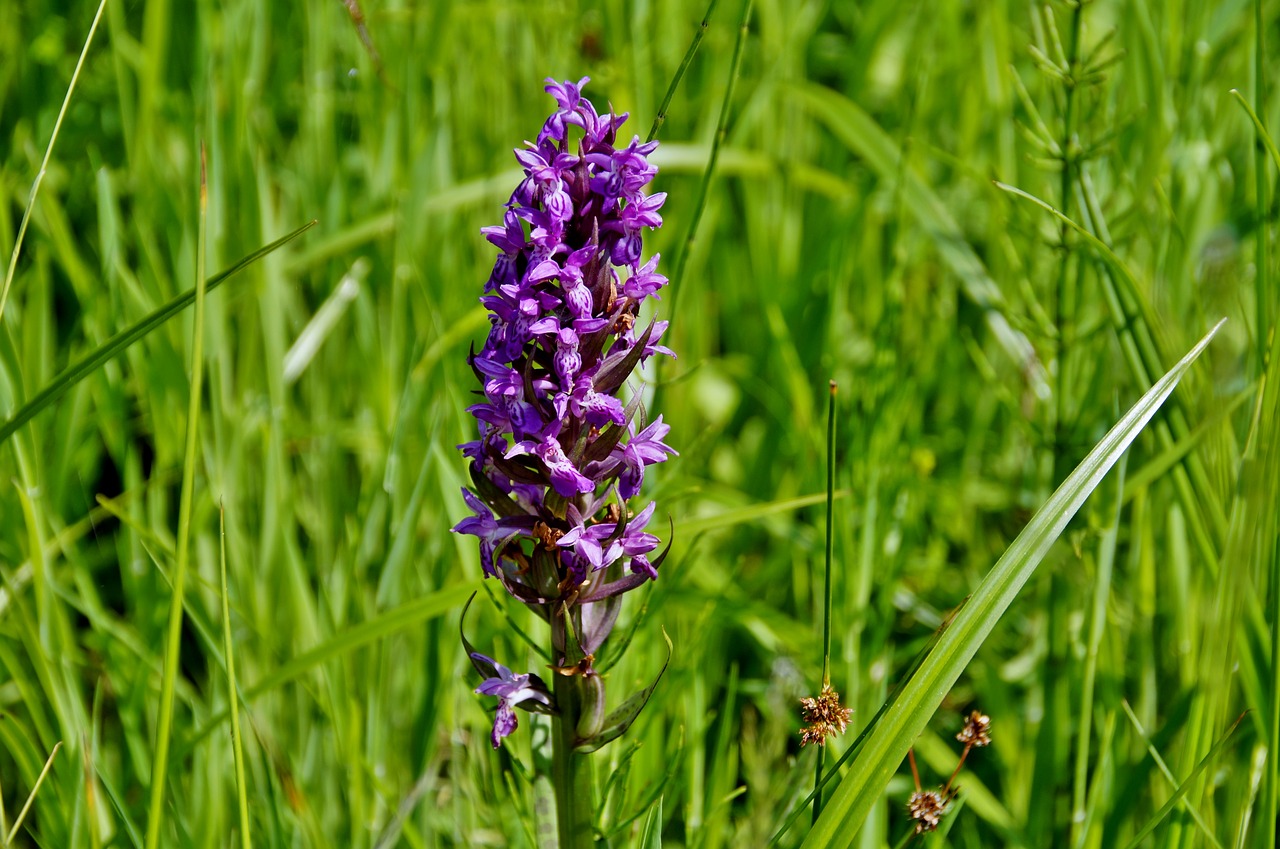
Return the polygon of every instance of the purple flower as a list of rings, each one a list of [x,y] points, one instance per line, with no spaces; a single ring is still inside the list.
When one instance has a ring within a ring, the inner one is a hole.
[[[532,528],[532,517],[516,517],[497,520],[490,509],[477,497],[464,488],[462,492],[464,500],[476,515],[462,520],[451,530],[456,533],[470,534],[479,537],[481,542],[480,549],[483,570],[488,575],[498,576],[498,572],[494,560],[495,552],[517,535]]]
[[[634,434],[628,443],[614,448],[609,458],[615,462],[614,470],[620,465],[622,469],[619,479],[619,493],[625,499],[629,499],[639,492],[643,481],[644,469],[648,465],[664,462],[668,455],[677,455],[676,451],[661,441],[669,433],[670,427],[663,423],[661,414],[656,420],[638,434]]]
[[[661,540],[646,530],[657,508],[653,502],[631,518],[626,501],[640,493],[646,467],[677,453],[664,442],[670,430],[660,417],[638,432],[639,389],[627,382],[637,365],[656,353],[675,355],[659,343],[668,322],[656,321],[640,332],[635,328],[644,302],[670,283],[660,272],[657,253],[642,264],[644,232],[661,226],[665,193],[645,194],[658,169],[648,160],[658,144],[634,137],[622,148],[614,146],[627,114],[599,114],[582,92],[587,77],[575,82],[546,80],[555,107],[533,142],[513,151],[525,175],[510,197],[501,225],[483,228],[482,234],[499,252],[479,299],[489,312],[490,328],[482,348],[469,357],[480,395],[467,409],[478,426],[475,438],[458,446],[470,463],[473,486],[462,493],[471,514],[452,529],[477,538],[484,575],[498,578],[513,597],[541,611],[559,604],[569,618],[552,621],[552,664],[590,674],[590,656],[606,641],[617,617],[619,596],[654,578],[666,552],[651,557]],[[500,698],[492,737],[495,746],[516,727],[514,706],[548,706],[550,697],[536,675],[517,675],[481,655],[471,655],[486,680],[476,692]]]
[[[557,438],[553,436],[545,436],[539,440],[523,440],[514,444],[505,455],[505,460],[524,454],[531,454],[541,460],[548,471],[550,483],[557,493],[567,498],[579,494],[591,492],[595,489],[595,482],[580,473],[573,463],[566,455]]]
[[[584,420],[593,427],[601,427],[610,422],[620,425],[626,423],[626,413],[621,401],[612,395],[596,392],[593,387],[592,378],[584,375],[576,381],[571,392],[558,394],[554,401],[554,407],[557,417],[564,418],[566,414]]]
[[[530,680],[535,677],[527,673],[517,674],[502,664],[477,652],[470,655],[478,663],[492,667],[498,675],[485,679],[474,692],[481,695],[498,696],[499,703],[490,739],[494,748],[499,748],[502,739],[510,735],[519,724],[513,707],[529,701],[550,706],[551,700],[545,689],[540,689]]]
[[[657,291],[668,284],[668,279],[655,270],[661,254],[656,254],[636,272],[629,277],[623,287],[623,292],[627,297],[640,300],[651,295],[658,299]]]

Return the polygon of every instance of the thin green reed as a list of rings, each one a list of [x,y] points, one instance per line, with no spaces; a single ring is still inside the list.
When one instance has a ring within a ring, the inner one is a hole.
[[[173,720],[174,691],[180,652],[185,581],[190,554],[191,518],[198,448],[198,428],[201,405],[203,370],[203,333],[205,309],[205,280],[204,271],[206,248],[207,187],[204,145],[200,149],[199,223],[197,249],[195,310],[192,333],[191,377],[184,462],[179,509],[177,549],[172,581],[172,590],[153,767],[146,837],[146,849],[154,849],[159,845]]]
[[[831,629],[834,516],[835,444],[837,383],[832,379],[829,384],[829,397],[827,431],[826,519],[822,619],[823,626],[822,649],[822,691],[826,691],[830,686]],[[823,775],[826,746],[820,744],[817,749],[814,784],[812,821],[816,823],[821,812]]]
[[[729,118],[735,85],[739,76],[743,51],[747,38],[754,0],[746,0],[743,6],[728,77],[708,161],[698,188],[693,211],[689,218],[683,245],[677,258],[674,272],[671,278],[673,289],[670,308],[672,314],[677,316],[684,274],[694,243],[699,222],[704,211],[721,149],[727,137]]]
[[[653,123],[645,141],[651,141],[657,138],[659,132],[666,119],[667,111],[679,84],[691,63],[710,25],[710,21],[715,8],[719,0],[711,0],[676,72],[672,78],[664,97],[655,115]]]
[[[242,849],[252,849],[243,748],[239,719],[239,691],[236,677],[227,574],[225,512],[223,505],[219,504],[220,583],[222,610],[224,651],[226,660],[226,674],[231,726],[231,740],[233,748],[236,786]]]
[[[1274,295],[1270,288],[1270,174],[1263,139],[1265,134],[1266,71],[1264,66],[1266,57],[1265,40],[1266,21],[1263,17],[1263,0],[1254,0],[1254,110],[1259,119],[1255,127],[1254,162],[1257,221],[1255,243],[1256,260],[1255,275],[1257,358],[1259,374],[1264,370],[1268,335],[1271,325],[1271,307]]]
[[[1065,101],[1060,149],[1061,159],[1060,206],[1064,215],[1070,216],[1071,198],[1076,172],[1080,165],[1081,146],[1076,125],[1081,83],[1080,43],[1085,1],[1071,3],[1071,16],[1068,45],[1064,55],[1052,13],[1046,9],[1045,20],[1056,52],[1060,54],[1061,72]],[[1066,461],[1063,446],[1066,428],[1069,345],[1075,333],[1075,305],[1079,290],[1081,263],[1075,263],[1077,276],[1074,289],[1070,285],[1072,264],[1065,252],[1059,265],[1053,315],[1055,324],[1054,357],[1057,365],[1055,378],[1051,451],[1053,455],[1051,485],[1055,485],[1065,473],[1063,465]],[[1059,230],[1060,246],[1065,251],[1071,232],[1067,223],[1061,223]]]
[[[87,55],[106,4],[106,0],[102,0],[99,4],[70,80],[63,102],[57,116],[41,165],[33,182],[19,227],[3,282],[0,286],[0,321],[3,318],[12,282],[15,275],[18,259],[31,216],[57,140],[69,105]]]

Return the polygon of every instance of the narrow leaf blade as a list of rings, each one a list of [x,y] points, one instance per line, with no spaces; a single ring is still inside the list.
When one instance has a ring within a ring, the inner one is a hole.
[[[939,637],[936,644],[901,691],[880,724],[855,757],[819,819],[803,843],[803,849],[852,846],[860,826],[949,690],[1082,504],[1174,390],[1177,383],[1223,325],[1221,321],[1123,416],[1034,516]]]

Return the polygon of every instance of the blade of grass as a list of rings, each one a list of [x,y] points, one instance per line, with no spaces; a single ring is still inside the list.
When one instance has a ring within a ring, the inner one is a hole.
[[[1255,118],[1254,168],[1255,172],[1255,203],[1258,217],[1255,239],[1255,306],[1257,343],[1257,361],[1260,372],[1265,367],[1266,346],[1271,324],[1271,303],[1273,295],[1269,286],[1270,264],[1270,201],[1269,197],[1270,179],[1262,142],[1268,135],[1265,130],[1264,107],[1266,100],[1265,35],[1267,22],[1264,17],[1262,0],[1254,0],[1255,43],[1254,48],[1254,108],[1251,117]],[[1276,838],[1273,830],[1267,846],[1274,847]]]
[[[78,60],[70,80],[39,170],[33,182],[28,201],[21,220],[3,283],[0,287],[0,323],[2,321],[18,259],[32,212],[56,142],[74,90],[98,25],[106,5],[106,0],[101,0],[92,22]]]
[[[1123,497],[1128,463],[1126,454],[1120,461],[1116,477],[1116,502],[1112,521],[1103,533],[1100,548],[1091,609],[1079,706],[1076,713],[1078,718],[1077,747],[1073,792],[1071,846],[1082,846],[1085,838],[1086,819],[1085,813],[1095,687],[1097,677],[1099,650],[1106,627],[1107,603],[1111,593],[1113,571],[1124,503]]]
[[[936,644],[896,698],[886,716],[859,751],[820,819],[802,844],[805,849],[852,845],[860,826],[912,745],[963,670],[1084,502],[1173,391],[1177,383],[1223,325],[1221,321],[1163,377],[1116,424],[1059,487],[1027,525],[942,632]]]
[[[1178,791],[1179,787],[1176,777],[1148,736],[1141,722],[1126,699],[1120,703],[1123,709],[1138,735],[1142,740],[1148,753],[1159,770],[1173,788]],[[1183,805],[1210,844],[1217,848],[1221,849],[1221,845],[1213,834],[1199,812],[1185,797],[1185,786],[1181,791]]]
[[[1195,769],[1161,808],[1126,846],[1126,849],[1136,849],[1167,816],[1184,797],[1188,790],[1211,764],[1229,741],[1245,714],[1241,714],[1232,724],[1200,762]]]
[[[729,116],[735,84],[739,76],[743,47],[747,39],[749,22],[753,9],[754,0],[745,0],[739,24],[738,35],[731,60],[729,76],[721,105],[716,132],[703,176],[700,183],[693,213],[690,217],[682,249],[677,259],[674,273],[671,278],[672,296],[670,315],[679,315],[677,307],[682,289],[683,274],[693,247],[698,225],[704,210],[720,152],[727,136]]]
[[[146,836],[146,849],[155,849],[159,844],[172,724],[174,687],[179,660],[185,579],[190,555],[190,530],[196,468],[199,417],[202,405],[203,357],[203,337],[206,289],[204,274],[206,244],[207,184],[203,142],[200,149],[200,184],[196,274],[195,311],[192,332],[191,376],[183,476],[180,493],[176,557],[173,580],[156,744],[151,780],[150,802]]]
[[[243,849],[251,849],[251,842],[242,737],[240,732],[238,690],[236,678],[230,612],[226,562],[226,542],[225,513],[221,504],[219,509],[220,527],[220,566],[223,631],[232,744],[233,748],[242,845]]]
[[[212,291],[235,274],[301,235],[317,223],[313,220],[279,239],[246,256],[230,267],[203,281],[201,286],[176,297],[135,324],[113,336],[88,355],[63,371],[42,390],[15,413],[10,420],[0,427],[0,445],[4,444],[16,431],[44,409],[59,399],[70,389],[106,362],[123,353],[127,348],[194,303],[201,288],[206,292]]]
[[[680,82],[688,68],[709,27],[710,20],[718,0],[711,0],[678,68],[670,83],[663,100],[656,114],[646,141],[651,141],[656,138],[665,120],[668,107]]]
[[[7,836],[6,844],[12,844],[15,839],[26,816],[30,810],[40,789],[52,766],[55,757],[62,746],[62,741],[58,741],[54,746],[22,809],[19,813],[12,827]]]

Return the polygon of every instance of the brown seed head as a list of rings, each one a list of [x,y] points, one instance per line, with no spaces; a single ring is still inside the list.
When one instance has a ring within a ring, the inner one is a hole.
[[[824,746],[827,737],[832,737],[844,733],[853,710],[841,706],[839,694],[827,684],[817,698],[801,698],[802,719],[808,725],[801,730],[802,746],[812,743]]]
[[[941,818],[946,812],[949,802],[948,796],[942,792],[931,790],[929,791],[916,791],[909,799],[907,807],[911,817],[916,821],[915,830],[916,834],[935,831],[938,826]]]
[[[984,747],[991,744],[991,739],[989,734],[991,722],[990,717],[975,709],[966,719],[963,727],[960,732],[956,735],[956,739],[967,747]]]

